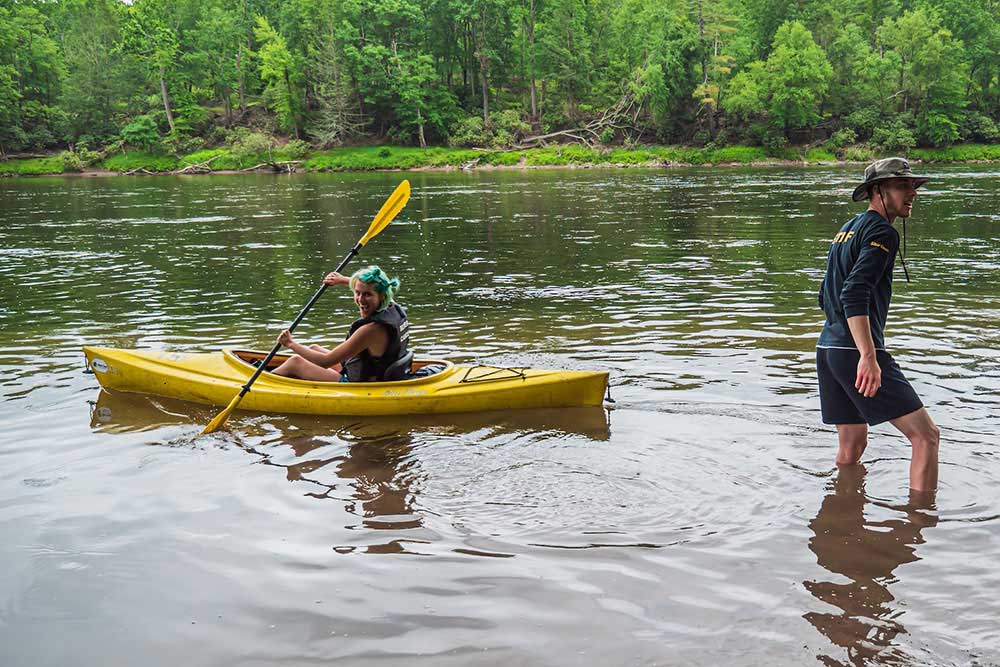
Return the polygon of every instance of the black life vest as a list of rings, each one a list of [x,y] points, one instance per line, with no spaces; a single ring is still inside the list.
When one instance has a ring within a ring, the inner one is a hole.
[[[375,358],[367,348],[357,355],[349,359],[343,364],[344,372],[349,382],[382,381],[387,369],[406,353],[409,340],[409,324],[405,309],[394,302],[384,310],[366,318],[361,318],[352,323],[347,339],[354,334],[359,328],[371,322],[375,322],[385,327],[389,334],[389,342],[383,355]]]

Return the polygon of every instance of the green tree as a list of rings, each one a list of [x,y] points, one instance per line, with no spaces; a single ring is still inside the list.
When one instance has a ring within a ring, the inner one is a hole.
[[[761,61],[754,61],[735,75],[730,85],[729,92],[725,102],[725,108],[727,112],[748,120],[765,114],[770,94],[769,90],[770,82],[765,63]]]
[[[192,50],[184,59],[201,74],[198,79],[204,85],[210,86],[213,98],[221,102],[227,122],[232,122],[234,108],[233,97],[239,93],[241,81],[241,63],[246,36],[243,21],[238,9],[223,0],[206,0],[200,7],[200,14],[190,36]]]
[[[20,126],[19,107],[22,96],[19,87],[19,77],[15,58],[17,43],[10,9],[0,6],[0,156],[5,155],[8,150],[19,148],[24,140],[24,132]]]
[[[134,68],[132,62],[115,56],[114,49],[119,40],[119,27],[128,7],[115,0],[64,0],[58,4],[53,18],[66,66],[66,73],[61,90],[60,105],[67,115],[68,123],[66,139],[72,143],[83,137],[90,137],[94,142],[107,139],[117,134],[120,128],[116,122],[118,115],[126,111],[125,106],[136,81],[130,76]]]
[[[168,12],[167,0],[137,0],[129,9],[121,27],[121,40],[116,48],[116,52],[130,56],[138,60],[144,67],[151,77],[156,79],[167,121],[171,132],[175,131],[175,121],[167,81],[169,72],[175,67],[180,47],[176,30],[170,23]]]
[[[260,46],[257,54],[261,78],[266,82],[265,97],[277,114],[282,127],[299,138],[303,110],[301,103],[301,70],[296,59],[289,49],[283,36],[274,29],[266,17],[257,15],[254,33]]]
[[[585,0],[548,0],[539,27],[539,41],[545,78],[555,85],[565,106],[563,112],[565,117],[571,120],[578,118],[578,104],[588,93],[591,87],[594,65],[591,52],[590,13],[592,5]]]
[[[537,125],[539,118],[538,91],[537,87],[538,69],[537,63],[538,51],[536,38],[537,34],[537,23],[541,4],[540,0],[521,0],[519,16],[519,26],[522,39],[521,44],[522,68],[523,78],[527,82],[529,103],[529,116],[532,123]]]
[[[710,138],[715,136],[715,125],[714,121],[721,97],[723,87],[731,75],[735,59],[726,49],[727,42],[737,32],[735,12],[724,2],[707,2],[703,0],[695,0],[694,5],[695,14],[694,18],[698,27],[698,56],[700,63],[700,82],[691,94],[700,102]]]
[[[0,130],[0,144],[16,150],[28,146],[40,150],[57,141],[63,130],[65,116],[56,105],[65,71],[62,55],[50,33],[50,20],[32,3],[14,3],[10,8],[0,6],[0,113],[4,125]]]
[[[824,52],[814,41],[808,30],[799,22],[786,22],[780,26],[775,34],[772,51],[766,62],[754,63],[734,77],[726,107],[734,113],[747,117],[765,115],[772,129],[780,129],[786,138],[790,129],[806,127],[820,119],[819,109],[833,72]]]
[[[310,65],[310,70],[313,75],[313,87],[317,104],[308,132],[317,144],[324,147],[339,145],[349,138],[360,136],[369,122],[360,109],[360,100],[349,76],[343,55],[335,40],[329,39],[324,41],[314,55]]]
[[[148,115],[144,115],[136,118],[121,130],[121,136],[128,145],[148,150],[156,146],[160,140],[155,121]]]
[[[21,97],[17,87],[17,73],[13,66],[6,64],[0,64],[0,157],[5,156],[8,150],[20,147],[24,140],[24,134],[19,125],[16,110]]]
[[[378,123],[380,134],[392,128],[397,137],[406,140],[415,139],[422,146],[427,144],[428,127],[437,137],[446,138],[446,128],[455,112],[455,97],[440,84],[433,57],[423,49],[422,39],[426,16],[420,5],[396,0],[355,0],[342,6],[345,12],[337,31],[338,39],[342,42],[343,59],[358,91]]]
[[[806,126],[819,120],[819,108],[829,86],[832,70],[824,52],[813,40],[811,33],[800,22],[784,23],[776,33],[772,52],[768,59],[771,95],[769,114],[774,122],[779,123],[787,132],[789,128]]]
[[[836,114],[848,114],[858,108],[877,103],[877,90],[871,85],[869,69],[873,52],[861,27],[854,24],[846,24],[828,49],[827,54],[832,70],[829,110]]]
[[[958,139],[960,124],[966,102],[965,95],[968,79],[968,67],[965,61],[961,43],[953,39],[950,31],[943,27],[940,19],[935,12],[922,8],[906,12],[897,19],[888,19],[878,30],[879,44],[885,49],[894,51],[898,58],[898,112],[911,112],[915,118],[918,140],[935,145],[950,143]]]
[[[511,7],[507,0],[468,0],[463,12],[463,17],[467,22],[472,33],[473,55],[478,66],[481,99],[484,122],[489,123],[489,106],[491,77],[497,67],[504,65],[504,56],[509,53],[512,20]],[[563,0],[568,3],[576,0]]]
[[[979,109],[987,112],[992,111],[994,117],[1000,119],[1000,3],[993,0],[936,0],[933,4],[943,24],[952,34],[954,39],[961,42],[968,65],[968,87],[963,96],[971,103],[976,103]]]
[[[614,75],[648,111],[653,125],[661,130],[663,136],[676,124],[678,116],[690,107],[697,82],[697,64],[699,60],[697,29],[686,16],[686,8],[682,2],[662,2],[658,0],[624,0],[618,8],[614,20],[614,37],[612,41],[618,45],[616,66]]]
[[[440,113],[440,109],[431,105],[430,94],[433,89],[432,83],[436,77],[431,56],[424,54],[400,54],[397,44],[390,61],[395,99],[394,110],[397,122],[402,129],[415,132],[421,149],[427,145],[425,127],[430,120],[441,129],[445,124],[444,118]]]

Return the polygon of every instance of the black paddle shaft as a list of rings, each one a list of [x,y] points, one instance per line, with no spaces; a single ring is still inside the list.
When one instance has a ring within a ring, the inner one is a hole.
[[[270,362],[281,348],[281,344],[276,342],[273,348],[248,381],[242,387],[239,397],[241,398],[249,391],[251,386],[265,369]],[[318,300],[328,286],[324,282],[309,301],[302,309],[287,329],[292,333],[306,314]],[[338,274],[360,250],[363,244],[358,243],[351,250],[335,270]]]

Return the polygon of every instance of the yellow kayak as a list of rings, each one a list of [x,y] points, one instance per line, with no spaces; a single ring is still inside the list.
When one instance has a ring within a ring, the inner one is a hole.
[[[389,415],[468,412],[528,408],[551,408],[600,406],[609,380],[606,372],[511,368],[476,365],[457,365],[445,360],[413,361],[413,370],[432,366],[441,369],[432,375],[393,382],[338,383],[306,381],[262,373],[240,404],[241,409],[268,412],[332,415]],[[84,346],[89,367],[105,389],[152,394],[218,406],[227,406],[256,369],[252,362],[264,360],[266,353],[228,349],[214,353],[185,353],[115,349]],[[269,365],[274,368],[288,357],[278,354]]]

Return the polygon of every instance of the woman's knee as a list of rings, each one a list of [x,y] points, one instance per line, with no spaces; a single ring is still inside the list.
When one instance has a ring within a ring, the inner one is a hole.
[[[286,377],[294,377],[298,375],[301,369],[303,360],[299,355],[292,355],[277,368],[273,372],[274,374]]]

